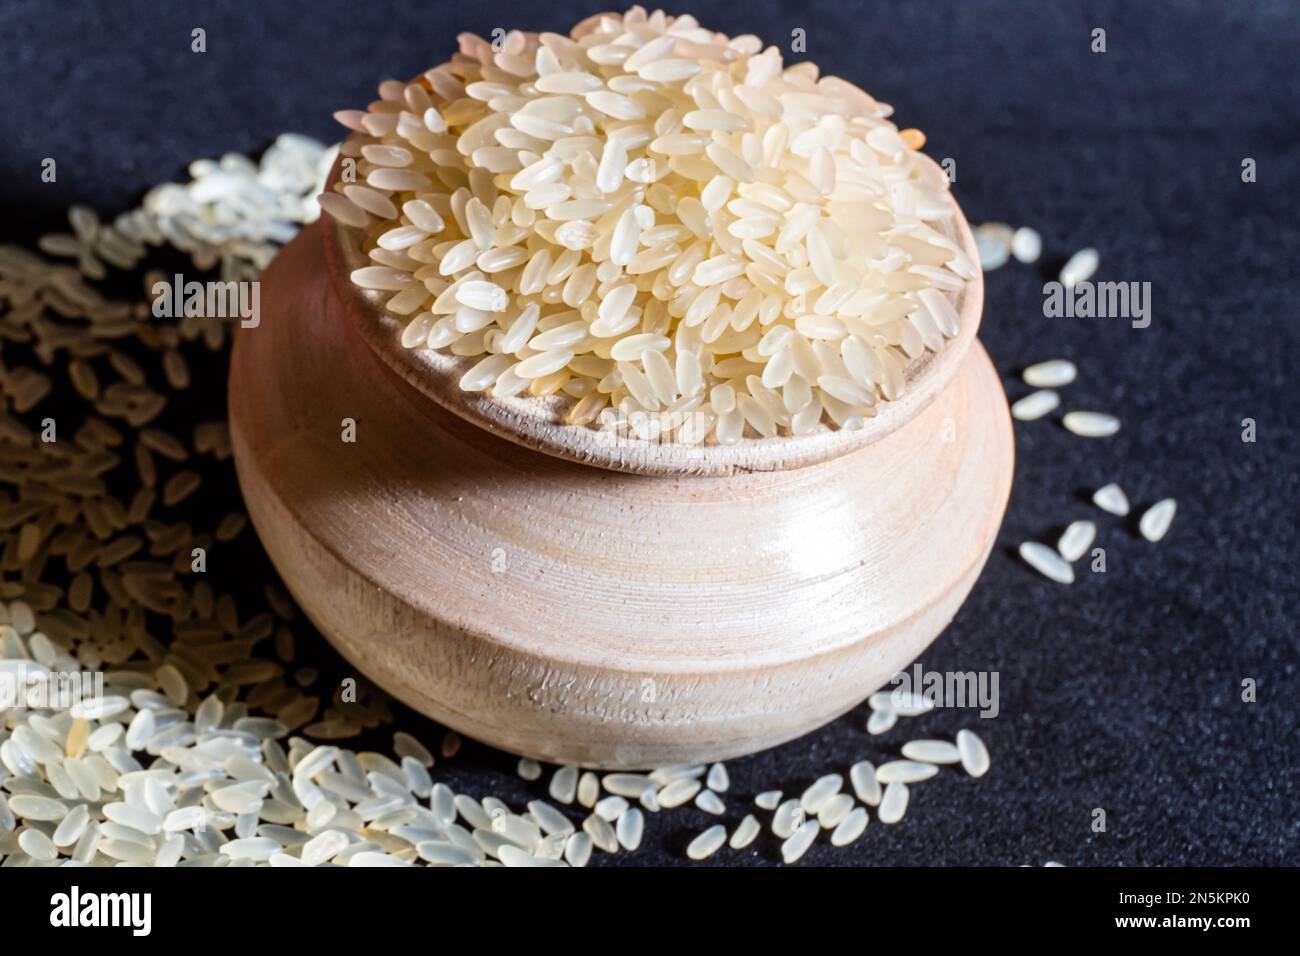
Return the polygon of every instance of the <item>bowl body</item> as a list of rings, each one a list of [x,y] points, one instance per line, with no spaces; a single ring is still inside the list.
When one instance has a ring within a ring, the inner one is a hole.
[[[359,670],[407,704],[471,737],[538,759],[612,768],[640,768],[734,757],[797,737],[851,708],[917,656],[952,619],[987,558],[1010,492],[1013,452],[1009,414],[997,376],[978,342],[967,349],[951,379],[903,424],[850,451],[803,468],[721,474],[642,474],[588,467],[493,434],[430,398],[363,342],[352,311],[328,276],[320,226],[311,226],[285,248],[264,275],[262,325],[238,331],[231,370],[230,419],[239,477],[253,522],[290,590],[320,630]]]

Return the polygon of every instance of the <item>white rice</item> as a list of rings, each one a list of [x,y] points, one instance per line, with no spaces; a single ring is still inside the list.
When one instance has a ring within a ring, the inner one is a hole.
[[[726,805],[714,791],[705,789],[701,791],[697,796],[695,802],[696,807],[704,812],[716,815],[723,815],[726,811]]]
[[[698,779],[690,778],[682,778],[673,781],[658,792],[658,803],[663,809],[668,809],[683,805],[691,801],[702,790],[702,784]]]
[[[1016,229],[1011,239],[1010,248],[1012,254],[1018,261],[1028,264],[1032,264],[1040,258],[1042,249],[1042,240],[1040,234],[1030,227],[1021,227]]]
[[[1068,430],[1077,435],[1085,437],[1106,437],[1116,434],[1120,428],[1120,420],[1113,416],[1105,413],[1086,411],[1073,411],[1066,414],[1063,419],[1063,423]]]
[[[1096,534],[1096,526],[1094,522],[1086,520],[1079,520],[1071,523],[1062,534],[1057,543],[1057,551],[1066,562],[1074,562],[1088,552],[1095,540]]]
[[[747,814],[733,833],[729,841],[729,846],[733,849],[738,850],[746,848],[757,838],[761,831],[761,826],[756,818],[751,814]]]
[[[556,834],[565,835],[572,833],[575,828],[572,822],[559,810],[542,800],[529,801],[527,809],[542,832],[548,835]]]
[[[630,808],[617,819],[616,826],[616,835],[619,845],[629,852],[633,852],[638,849],[642,841],[644,832],[644,816],[640,809]]]
[[[1024,542],[1019,547],[1019,554],[1026,563],[1046,577],[1061,584],[1073,584],[1075,577],[1073,568],[1054,550],[1037,542]]]
[[[606,853],[615,853],[618,849],[618,841],[614,829],[608,821],[593,813],[584,819],[582,829],[589,834],[594,845]]]
[[[868,732],[873,735],[881,735],[889,731],[897,723],[898,713],[892,708],[887,707],[874,710],[868,719],[867,726]]]
[[[960,755],[956,745],[948,741],[940,740],[920,739],[907,742],[901,749],[903,756],[909,760],[933,764],[954,764],[960,761]]]
[[[980,260],[981,269],[986,272],[995,271],[1008,261],[1014,236],[1014,230],[1008,225],[1001,223],[984,223],[974,229],[974,236]]]
[[[1079,283],[1089,280],[1096,271],[1099,265],[1099,256],[1096,249],[1090,247],[1081,250],[1072,255],[1062,268],[1059,278],[1061,283],[1067,290],[1071,290]]]
[[[585,867],[591,856],[593,845],[590,835],[584,831],[579,831],[571,835],[566,842],[564,854],[564,858],[572,867]]]
[[[1167,533],[1175,516],[1177,505],[1174,498],[1166,498],[1151,506],[1139,519],[1139,530],[1143,537],[1150,542],[1157,542],[1163,539]]]
[[[576,790],[576,798],[579,805],[588,808],[594,808],[599,798],[600,791],[599,778],[592,772],[588,771],[581,774]]]
[[[779,838],[784,839],[788,838],[802,821],[805,815],[801,808],[799,800],[791,799],[782,803],[775,811],[771,825],[772,832]]]
[[[692,18],[632,12],[587,21],[570,35],[509,33],[510,53],[463,33],[460,54],[408,85],[388,80],[370,109],[339,115],[353,135],[343,147],[364,183],[338,184],[321,207],[347,229],[373,264],[352,273],[406,328],[405,347],[449,349],[469,362],[461,387],[504,398],[524,387],[532,396],[583,395],[565,414],[571,423],[616,426],[640,413],[666,412],[665,440],[735,442],[745,434],[801,433],[873,416],[876,404],[901,395],[906,366],[959,333],[955,299],[977,272],[945,231],[956,212],[944,177],[915,154],[925,137],[889,123],[891,109],[840,78],[819,76],[805,64],[785,68],[779,49],[705,30]]]
[[[653,787],[653,782],[649,776],[641,774],[623,773],[612,773],[604,776],[601,782],[604,790],[609,793],[631,799],[640,797],[647,789]]]
[[[841,775],[832,773],[823,776],[817,780],[806,789],[800,798],[799,805],[805,814],[813,815],[817,814],[826,801],[839,792],[843,784],[843,779]]]
[[[568,804],[573,802],[576,795],[578,772],[577,767],[566,765],[557,769],[552,777],[548,791],[552,799],[563,804]]]
[[[890,782],[885,788],[878,812],[878,817],[881,823],[890,824],[898,823],[906,813],[910,794],[907,784],[899,781]]]
[[[842,822],[852,810],[855,804],[854,797],[846,793],[837,793],[825,802],[818,811],[816,815],[820,826],[824,829],[832,830]]]
[[[719,824],[710,827],[695,837],[687,847],[687,856],[693,860],[704,860],[711,856],[725,844],[727,837],[726,829],[723,825]]]
[[[565,866],[562,861],[534,855],[521,848],[507,844],[501,846],[498,851],[499,858],[502,864],[508,867],[544,867]]]
[[[961,764],[970,776],[978,778],[984,775],[988,771],[990,764],[990,759],[988,751],[982,740],[974,732],[964,729],[958,732],[956,739],[956,744],[961,755]]]
[[[901,717],[914,717],[928,712],[934,708],[934,701],[924,694],[905,691],[899,688],[889,691],[881,691],[871,695],[868,700],[869,707],[875,710],[893,710]]]
[[[908,784],[919,782],[929,779],[937,774],[939,768],[933,764],[925,763],[909,760],[889,761],[877,768],[876,775],[877,779],[881,784],[886,785],[896,782]]]
[[[616,795],[612,795],[596,801],[593,811],[607,821],[612,822],[617,821],[629,808],[629,804],[626,798]]]
[[[830,839],[833,846],[842,847],[852,844],[864,833],[869,821],[869,816],[866,809],[862,807],[857,807],[848,814],[833,831]]]
[[[798,861],[812,845],[819,831],[819,825],[813,821],[804,821],[793,834],[782,843],[781,850],[783,862],[788,865]]]
[[[223,327],[203,322],[136,329],[141,303],[109,303],[85,277],[142,264],[150,246],[173,244],[227,279],[254,280],[282,242],[316,214],[315,193],[331,152],[300,137],[284,136],[257,164],[235,154],[192,166],[193,184],[158,187],[139,209],[109,225],[82,208],[71,213],[72,233],[42,244],[79,260],[71,278],[23,250],[0,246],[0,308],[51,356],[69,365],[73,398],[98,404],[68,460],[61,449],[28,450],[32,433],[15,415],[0,416],[0,440],[22,466],[74,463],[66,492],[82,502],[89,535],[68,552],[67,610],[62,587],[22,577],[0,590],[0,657],[67,669],[84,665],[109,672],[109,691],[100,713],[0,711],[0,838],[0,863],[211,865],[586,865],[593,851],[630,852],[642,843],[646,813],[691,802],[725,812],[718,795],[731,787],[725,766],[666,768],[647,774],[609,774],[602,780],[571,767],[557,768],[547,788],[555,802],[595,808],[578,829],[563,810],[537,799],[517,814],[496,796],[473,797],[431,779],[434,755],[410,733],[393,734],[393,758],[316,741],[354,736],[393,720],[386,698],[363,685],[359,701],[318,700],[311,668],[294,667],[293,602],[274,587],[252,608],[172,567],[193,539],[233,540],[245,523],[240,509],[207,530],[153,514],[154,504],[185,509],[212,460],[229,461],[231,440],[223,422],[200,423],[191,444],[152,425],[166,398],[149,387],[154,374],[174,390],[195,386],[186,347],[226,345]],[[915,286],[855,316],[827,289],[802,289],[815,308],[803,315],[766,315],[767,291],[752,311],[724,237],[710,241],[681,288],[693,304],[719,287],[719,307],[742,313],[731,329],[646,318],[610,338],[638,353],[625,361],[557,344],[554,350],[636,365],[651,389],[701,397],[723,410],[773,393],[785,407],[803,386],[819,392],[833,423],[850,417],[834,394],[877,400],[897,397],[900,369],[920,353],[910,326],[930,350],[958,332],[951,299],[973,275],[973,265],[927,226],[909,225],[889,236],[892,261],[876,265]],[[609,263],[679,240],[690,247],[721,222],[757,228],[777,194],[749,178],[756,158],[728,132],[732,108],[708,105],[684,114],[683,125],[712,133],[701,157],[719,170],[677,216],[650,216],[656,197],[632,215],[569,230],[574,242],[610,238]],[[416,232],[441,231],[479,247],[454,295],[459,319],[481,321],[470,308],[496,315],[501,290],[526,271],[498,241],[507,222],[477,197],[454,209],[414,198],[396,207],[381,189],[355,185],[325,201],[332,215],[358,224],[401,215]],[[813,81],[797,67],[779,81],[819,96],[864,107],[865,148],[915,204],[933,201],[916,222],[938,224],[949,214],[945,184],[914,179],[917,133],[899,136],[884,119],[888,110],[839,81]],[[783,856],[795,861],[825,826],[837,846],[860,836],[866,814],[829,774],[805,801],[818,816],[774,790],[755,799],[782,818]],[[117,322],[158,360],[148,368],[115,347],[98,363],[80,338],[10,315],[13,295],[27,292],[69,322]],[[855,270],[859,256],[844,258],[843,239],[794,215],[780,217],[789,243],[739,243],[759,272],[806,254]],[[822,198],[849,187],[857,159],[825,144],[786,157]],[[135,634],[149,654],[100,636],[86,621],[110,601],[145,613],[174,644]],[[19,561],[39,561],[53,533],[18,494],[6,539]],[[906,302],[914,318],[885,322],[871,353],[835,354],[811,343],[857,341],[830,321],[838,316],[849,327]],[[780,344],[759,351],[760,336],[736,351],[762,372],[721,378],[702,357],[739,343],[748,329],[786,329]],[[8,394],[16,416],[37,408],[54,387],[50,377],[12,363],[7,349]],[[127,505],[95,484],[113,465],[104,449],[119,446],[140,493]],[[382,184],[415,182],[390,143],[374,143],[365,164]],[[581,275],[594,306],[629,296],[595,269]],[[511,355],[562,326],[548,304]],[[775,59],[741,37],[729,42],[751,69],[770,70]],[[690,47],[694,21],[650,15],[655,27]],[[594,254],[585,249],[550,285],[580,295],[574,276]],[[658,60],[640,70],[652,82],[689,88]],[[731,837],[737,850],[751,844],[761,828],[749,814]],[[930,708],[906,702],[872,711],[883,722]],[[454,76],[445,71],[430,81],[445,101],[459,99]],[[689,132],[660,135],[667,152],[696,149]],[[639,98],[589,98],[594,109],[625,110]],[[629,158],[616,190],[626,190],[647,170]],[[445,760],[457,755],[462,739],[449,730],[439,748]],[[539,781],[541,765],[521,758],[519,777]],[[398,232],[375,248],[404,244],[414,234]],[[275,652],[272,660],[247,653],[259,641]],[[647,291],[638,277],[626,311]],[[513,57],[531,41],[512,33]],[[422,122],[437,136],[437,109]],[[485,71],[479,40],[466,40]],[[886,379],[859,375],[863,361]],[[563,176],[587,175],[567,160]],[[808,370],[808,348],[821,373]],[[681,355],[702,356],[697,369]]]
[[[1011,407],[1011,413],[1015,419],[1025,421],[1036,420],[1053,411],[1060,405],[1059,395],[1055,391],[1049,390],[1039,390],[1016,401]]]
[[[878,806],[882,796],[882,788],[877,778],[874,765],[869,761],[864,760],[854,764],[850,769],[850,778],[855,794],[861,801],[869,806]]]
[[[1034,388],[1052,389],[1059,388],[1074,382],[1077,376],[1077,369],[1073,362],[1062,359],[1055,359],[1034,364],[1026,368],[1023,373],[1023,381]]]
[[[1112,483],[1097,490],[1092,497],[1093,503],[1106,512],[1119,516],[1128,516],[1130,509],[1130,505],[1126,495],[1118,484]]]

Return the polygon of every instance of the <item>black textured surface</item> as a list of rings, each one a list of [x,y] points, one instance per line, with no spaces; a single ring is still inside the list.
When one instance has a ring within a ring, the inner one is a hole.
[[[1115,439],[1083,441],[1049,420],[1017,425],[1018,465],[1011,506],[997,548],[967,605],[922,661],[927,669],[998,671],[1002,714],[994,721],[951,710],[906,722],[882,739],[864,733],[865,708],[806,739],[732,764],[729,825],[738,821],[760,789],[799,790],[821,772],[891,755],[904,740],[975,727],[991,747],[994,769],[980,782],[950,770],[914,789],[911,811],[899,827],[872,824],[857,846],[836,852],[820,841],[805,860],[825,864],[1295,864],[1300,862],[1296,541],[1296,395],[1285,379],[1297,356],[1300,72],[1300,8],[1288,0],[1255,3],[769,2],[697,4],[706,24],[788,45],[792,28],[807,30],[809,56],[896,106],[899,124],[927,130],[931,156],[957,159],[956,192],[972,222],[998,219],[1041,229],[1047,268],[1086,244],[1101,250],[1100,279],[1152,282],[1152,326],[1140,331],[1117,319],[1044,319],[1039,270],[1013,263],[989,276],[983,338],[1015,399],[1028,391],[1015,374],[1027,362],[1063,355],[1080,363],[1081,380],[1063,392],[1067,406],[1117,411],[1125,426]],[[598,6],[571,2],[115,4],[7,0],[0,8],[2,240],[30,242],[78,199],[111,216],[197,157],[259,150],[281,130],[335,138],[330,111],[368,102],[379,79],[412,75],[447,56],[460,29],[487,34],[497,25],[561,30]],[[1026,537],[1052,541],[1060,525],[1080,516],[1097,518],[1110,569],[1064,589],[1026,570],[1012,551]],[[1172,533],[1156,547],[1087,503],[1086,492],[1117,479],[1139,509],[1164,495],[1180,500]],[[519,800],[543,791],[513,777],[513,758],[472,745],[438,769],[457,787]],[[693,809],[651,819],[639,863],[677,863],[690,836],[714,819]],[[726,850],[710,862],[770,863],[780,857],[768,836],[740,855]],[[222,376],[219,368],[205,369],[195,402],[218,409]],[[40,160],[58,158],[59,183],[40,184]],[[191,28],[207,29],[208,53],[190,53]],[[1258,183],[1241,182],[1242,158],[1258,160]],[[1108,52],[1090,53],[1090,32],[1106,29]],[[1258,681],[1258,703],[1241,702],[1240,682]],[[1258,442],[1242,443],[1242,419],[1257,421]],[[250,534],[242,541],[251,570],[261,571]],[[1107,811],[1107,832],[1089,829],[1096,807]],[[436,734],[426,722],[407,714],[415,730]]]

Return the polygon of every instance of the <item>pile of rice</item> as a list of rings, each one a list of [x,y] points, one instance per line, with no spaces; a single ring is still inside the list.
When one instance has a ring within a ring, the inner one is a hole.
[[[785,68],[779,49],[703,29],[693,17],[634,10],[585,20],[569,34],[511,32],[498,47],[476,36],[462,35],[458,54],[410,83],[387,80],[369,108],[336,114],[354,133],[343,146],[342,174],[320,203],[371,261],[351,274],[354,284],[381,294],[384,309],[405,323],[402,344],[464,357],[461,388],[494,396],[563,396],[569,423],[630,427],[639,437],[733,444],[751,430],[760,437],[860,425],[880,401],[901,396],[909,363],[958,334],[957,297],[979,270],[954,240],[949,222],[957,212],[945,175],[915,152],[925,137],[890,123],[891,107],[807,62]]]
[[[354,697],[299,657],[295,635],[304,624],[292,600],[271,581],[259,590],[234,545],[247,524],[230,472],[230,440],[224,421],[196,419],[193,400],[211,387],[200,352],[228,347],[227,324],[215,316],[188,316],[173,324],[153,321],[147,296],[164,275],[152,267],[182,250],[197,268],[232,280],[253,279],[301,224],[311,221],[330,151],[305,137],[285,135],[257,163],[235,153],[190,165],[191,182],[161,184],[135,209],[105,223],[84,206],[70,210],[70,231],[41,237],[41,254],[0,244],[0,676],[17,688],[34,679],[85,672],[103,676],[103,697],[72,708],[0,696],[0,867],[50,866],[585,865],[594,855],[634,853],[660,813],[678,808],[721,821],[689,843],[689,858],[749,851],[764,829],[720,764],[602,775],[560,766],[542,783],[543,767],[524,758],[517,767],[533,798],[510,806],[493,794],[455,792],[423,742],[397,730],[384,752],[344,745],[394,721],[387,698],[358,679]],[[719,387],[729,383],[747,421],[755,403],[780,400],[786,427],[797,379],[832,417],[847,407],[799,369],[806,349],[825,364],[838,348],[847,373],[858,345],[899,364],[914,351],[858,334],[925,328],[925,290],[888,289],[891,298],[917,302],[906,318],[874,323],[841,311],[785,315],[790,299],[763,285],[770,263],[748,258],[744,280],[754,287],[736,298],[740,277],[717,284],[728,327],[710,338],[709,322],[667,321],[675,340],[662,354],[676,363],[682,352],[700,360],[699,408],[714,416]],[[893,762],[856,761],[844,774],[828,773],[803,790],[764,790],[752,799],[786,863],[800,859],[822,834],[836,848],[861,839],[872,811],[886,825],[903,819],[908,790],[957,757],[972,777],[987,771],[987,751],[968,731],[955,741],[913,740]],[[913,262],[874,272],[899,278],[965,270],[965,258],[915,217],[887,233],[843,235],[820,216],[789,253],[811,252],[822,229],[854,249],[900,249],[907,239],[952,254],[933,267]],[[673,22],[633,10],[623,21],[604,17],[577,42],[585,50],[671,29],[677,53],[724,77],[699,48],[703,35],[687,17]],[[691,233],[683,248],[699,250],[688,281],[674,286],[671,267],[635,275],[634,308],[672,317],[674,300],[653,295],[657,282],[702,295],[697,266],[738,244]],[[791,205],[850,210],[863,178],[843,129],[826,141],[835,179],[823,203],[810,196]],[[863,130],[890,129],[866,95],[798,69],[758,85],[790,84],[794,105],[819,94],[871,105]],[[649,251],[645,231],[686,221],[660,213],[655,185],[684,186],[695,159],[684,153],[669,163],[643,197],[657,218],[637,239]],[[446,221],[447,236],[469,237],[470,198],[434,191],[419,199]],[[871,700],[873,735],[927,708],[878,694]],[[754,327],[787,331],[768,356],[756,344],[728,354],[717,345]],[[901,174],[911,155],[876,165],[895,172],[882,213],[922,182]],[[790,146],[786,190],[813,188],[811,157]],[[474,71],[489,83],[500,69],[463,56],[439,73],[447,83]],[[97,283],[139,270],[142,293],[111,298]],[[763,217],[725,205],[706,210],[712,230]],[[562,326],[544,288],[533,296],[539,333]],[[739,68],[768,56],[741,38],[725,42]],[[755,383],[719,376],[717,364],[733,359],[754,366]],[[785,349],[794,370],[770,388],[761,381]],[[845,324],[841,340],[811,335],[809,324],[836,318]],[[484,180],[439,158],[437,179]],[[598,272],[613,240],[578,250]],[[758,318],[735,324],[735,312],[758,289]],[[549,246],[541,224],[517,244],[536,253]],[[623,384],[597,393],[618,406],[635,399]],[[442,762],[455,757],[460,738],[448,732],[439,749]],[[581,392],[582,374],[565,370],[561,392]],[[761,169],[750,184],[731,180],[740,197],[768,182]],[[474,263],[498,285],[512,270],[487,271],[478,254]],[[639,368],[653,382],[645,357],[610,362]],[[512,34],[504,51],[515,58],[527,41]],[[207,554],[211,567],[195,572],[195,548]],[[781,299],[781,314],[763,318],[770,297]],[[435,94],[450,123],[454,98]],[[664,159],[629,145],[629,159]],[[453,324],[471,314],[467,305],[445,315]],[[622,94],[637,102],[654,98],[646,89]],[[836,126],[831,115],[800,132]],[[596,70],[611,83],[619,73],[610,65]],[[552,291],[562,303],[568,278]]]
[[[315,210],[302,197],[315,193],[330,152],[303,137],[283,136],[258,164],[236,154],[192,164],[193,182],[152,189],[141,207],[104,223],[85,206],[70,209],[70,232],[43,236],[41,250],[77,264],[64,265],[15,246],[0,249],[0,692],[61,675],[103,676],[103,696],[71,705],[0,693],[0,867],[60,866],[580,866],[635,852],[666,829],[715,820],[682,850],[689,859],[752,857],[757,851],[793,863],[821,842],[837,849],[862,839],[870,818],[896,825],[908,810],[908,792],[957,753],[972,777],[987,771],[987,752],[967,731],[948,742],[911,741],[896,760],[876,764],[863,759],[804,784],[748,795],[716,764],[599,775],[566,765],[549,773],[531,759],[517,762],[527,797],[487,775],[459,791],[443,768],[461,746],[454,731],[444,735],[438,753],[400,729],[385,696],[359,679],[353,696],[299,654],[297,635],[306,627],[292,600],[271,581],[259,589],[251,552],[236,545],[247,524],[230,471],[230,439],[224,421],[195,419],[195,395],[219,387],[222,363],[202,360],[204,350],[224,351],[229,341],[224,321],[207,315],[165,324],[152,319],[146,297],[158,279],[153,248],[189,253],[197,269],[214,268],[231,278],[254,274]],[[927,705],[874,694],[868,733],[885,734],[900,717],[924,715]],[[110,299],[96,283],[144,267],[139,297]],[[377,742],[387,725],[392,743],[365,750],[362,734]],[[193,571],[195,548],[207,554],[207,570]],[[891,752],[872,745],[864,752],[877,760]]]

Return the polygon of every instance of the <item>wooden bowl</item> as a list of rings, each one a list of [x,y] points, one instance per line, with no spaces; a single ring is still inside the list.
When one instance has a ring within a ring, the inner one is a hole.
[[[960,302],[961,334],[938,355],[909,369],[909,392],[860,429],[693,448],[641,442],[556,423],[554,406],[538,398],[499,402],[460,392],[456,359],[400,348],[399,327],[348,281],[350,242],[327,220],[302,230],[263,275],[261,324],[237,333],[230,377],[230,419],[239,479],[255,526],[287,585],[316,626],[360,671],[412,707],[473,738],[542,760],[612,768],[641,768],[735,757],[798,737],[850,709],[915,658],[949,623],[983,568],[1005,509],[1014,465],[1010,418],[997,375],[976,338],[983,284],[975,279]],[[973,262],[978,260],[961,216],[955,227]],[[355,442],[343,441],[345,418],[355,421]]]

